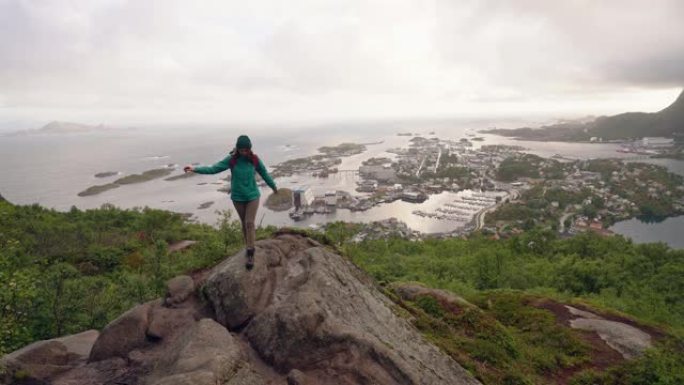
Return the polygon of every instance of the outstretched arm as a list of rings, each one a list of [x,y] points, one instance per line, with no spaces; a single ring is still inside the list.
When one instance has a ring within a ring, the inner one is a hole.
[[[228,169],[231,156],[230,155],[218,162],[210,166],[194,167],[192,171],[196,173],[203,174],[215,174],[224,171]]]
[[[267,185],[273,189],[273,191],[277,191],[277,188],[275,183],[271,177],[268,173],[265,166],[261,160],[262,159],[259,159],[258,168],[257,166],[257,171],[267,184]]]

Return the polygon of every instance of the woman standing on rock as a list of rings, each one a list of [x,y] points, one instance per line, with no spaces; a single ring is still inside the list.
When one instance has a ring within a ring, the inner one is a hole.
[[[183,171],[204,174],[214,174],[231,169],[231,199],[240,218],[246,247],[246,268],[251,269],[254,264],[255,219],[259,204],[260,193],[255,180],[255,171],[258,172],[274,193],[278,193],[276,184],[268,173],[262,161],[251,151],[252,145],[250,138],[245,135],[240,135],[237,140],[235,148],[222,160],[211,166],[200,167],[186,166]]]

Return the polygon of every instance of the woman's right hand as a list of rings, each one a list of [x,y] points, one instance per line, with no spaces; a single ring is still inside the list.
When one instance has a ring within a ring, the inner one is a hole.
[[[190,165],[189,166],[185,166],[183,170],[184,170],[185,173],[190,172],[194,172],[194,167]]]

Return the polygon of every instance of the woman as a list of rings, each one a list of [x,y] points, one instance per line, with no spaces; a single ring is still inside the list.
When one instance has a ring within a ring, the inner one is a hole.
[[[255,171],[258,172],[274,193],[277,193],[277,188],[273,180],[267,171],[262,161],[251,151],[252,145],[250,138],[244,134],[238,137],[235,147],[227,157],[211,166],[201,167],[186,166],[183,171],[204,174],[214,174],[231,169],[231,199],[240,218],[242,226],[243,235],[246,245],[246,268],[251,269],[254,264],[255,219],[259,203],[260,193],[255,180]]]

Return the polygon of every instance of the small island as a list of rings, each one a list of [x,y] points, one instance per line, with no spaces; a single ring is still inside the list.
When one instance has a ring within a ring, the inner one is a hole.
[[[123,185],[128,184],[141,183],[166,176],[173,172],[173,168],[160,168],[156,169],[148,170],[140,174],[134,174],[126,176],[122,178],[117,179],[114,183]]]
[[[318,151],[328,156],[333,156],[338,157],[349,156],[359,154],[366,150],[366,146],[362,144],[350,143],[342,143],[336,146],[324,146],[319,148]]]
[[[173,172],[174,168],[170,167],[165,168],[161,168],[144,171],[142,174],[133,174],[118,179],[111,183],[103,185],[97,185],[89,187],[85,190],[78,193],[77,195],[81,197],[96,195],[104,192],[124,185],[147,182],[148,181],[166,176]]]
[[[350,143],[343,143],[336,146],[323,146],[318,149],[320,154],[300,158],[290,159],[274,166],[272,174],[274,178],[285,176],[290,176],[296,173],[308,172],[315,173],[315,176],[322,177],[327,177],[329,174],[338,172],[337,166],[343,162],[340,158],[359,154],[366,151],[366,146],[362,144]]]
[[[110,184],[92,186],[83,191],[79,192],[77,195],[81,197],[88,196],[96,195],[102,193],[106,191],[120,187],[120,185],[115,183],[108,183]]]
[[[113,176],[118,175],[118,172],[114,171],[109,171],[105,172],[100,172],[95,174],[94,176],[97,178],[104,178]]]
[[[169,177],[163,179],[166,181],[173,181],[177,180],[190,178],[197,175],[198,174],[196,174],[192,172],[186,172],[188,173],[184,173],[177,175],[176,175]]]

